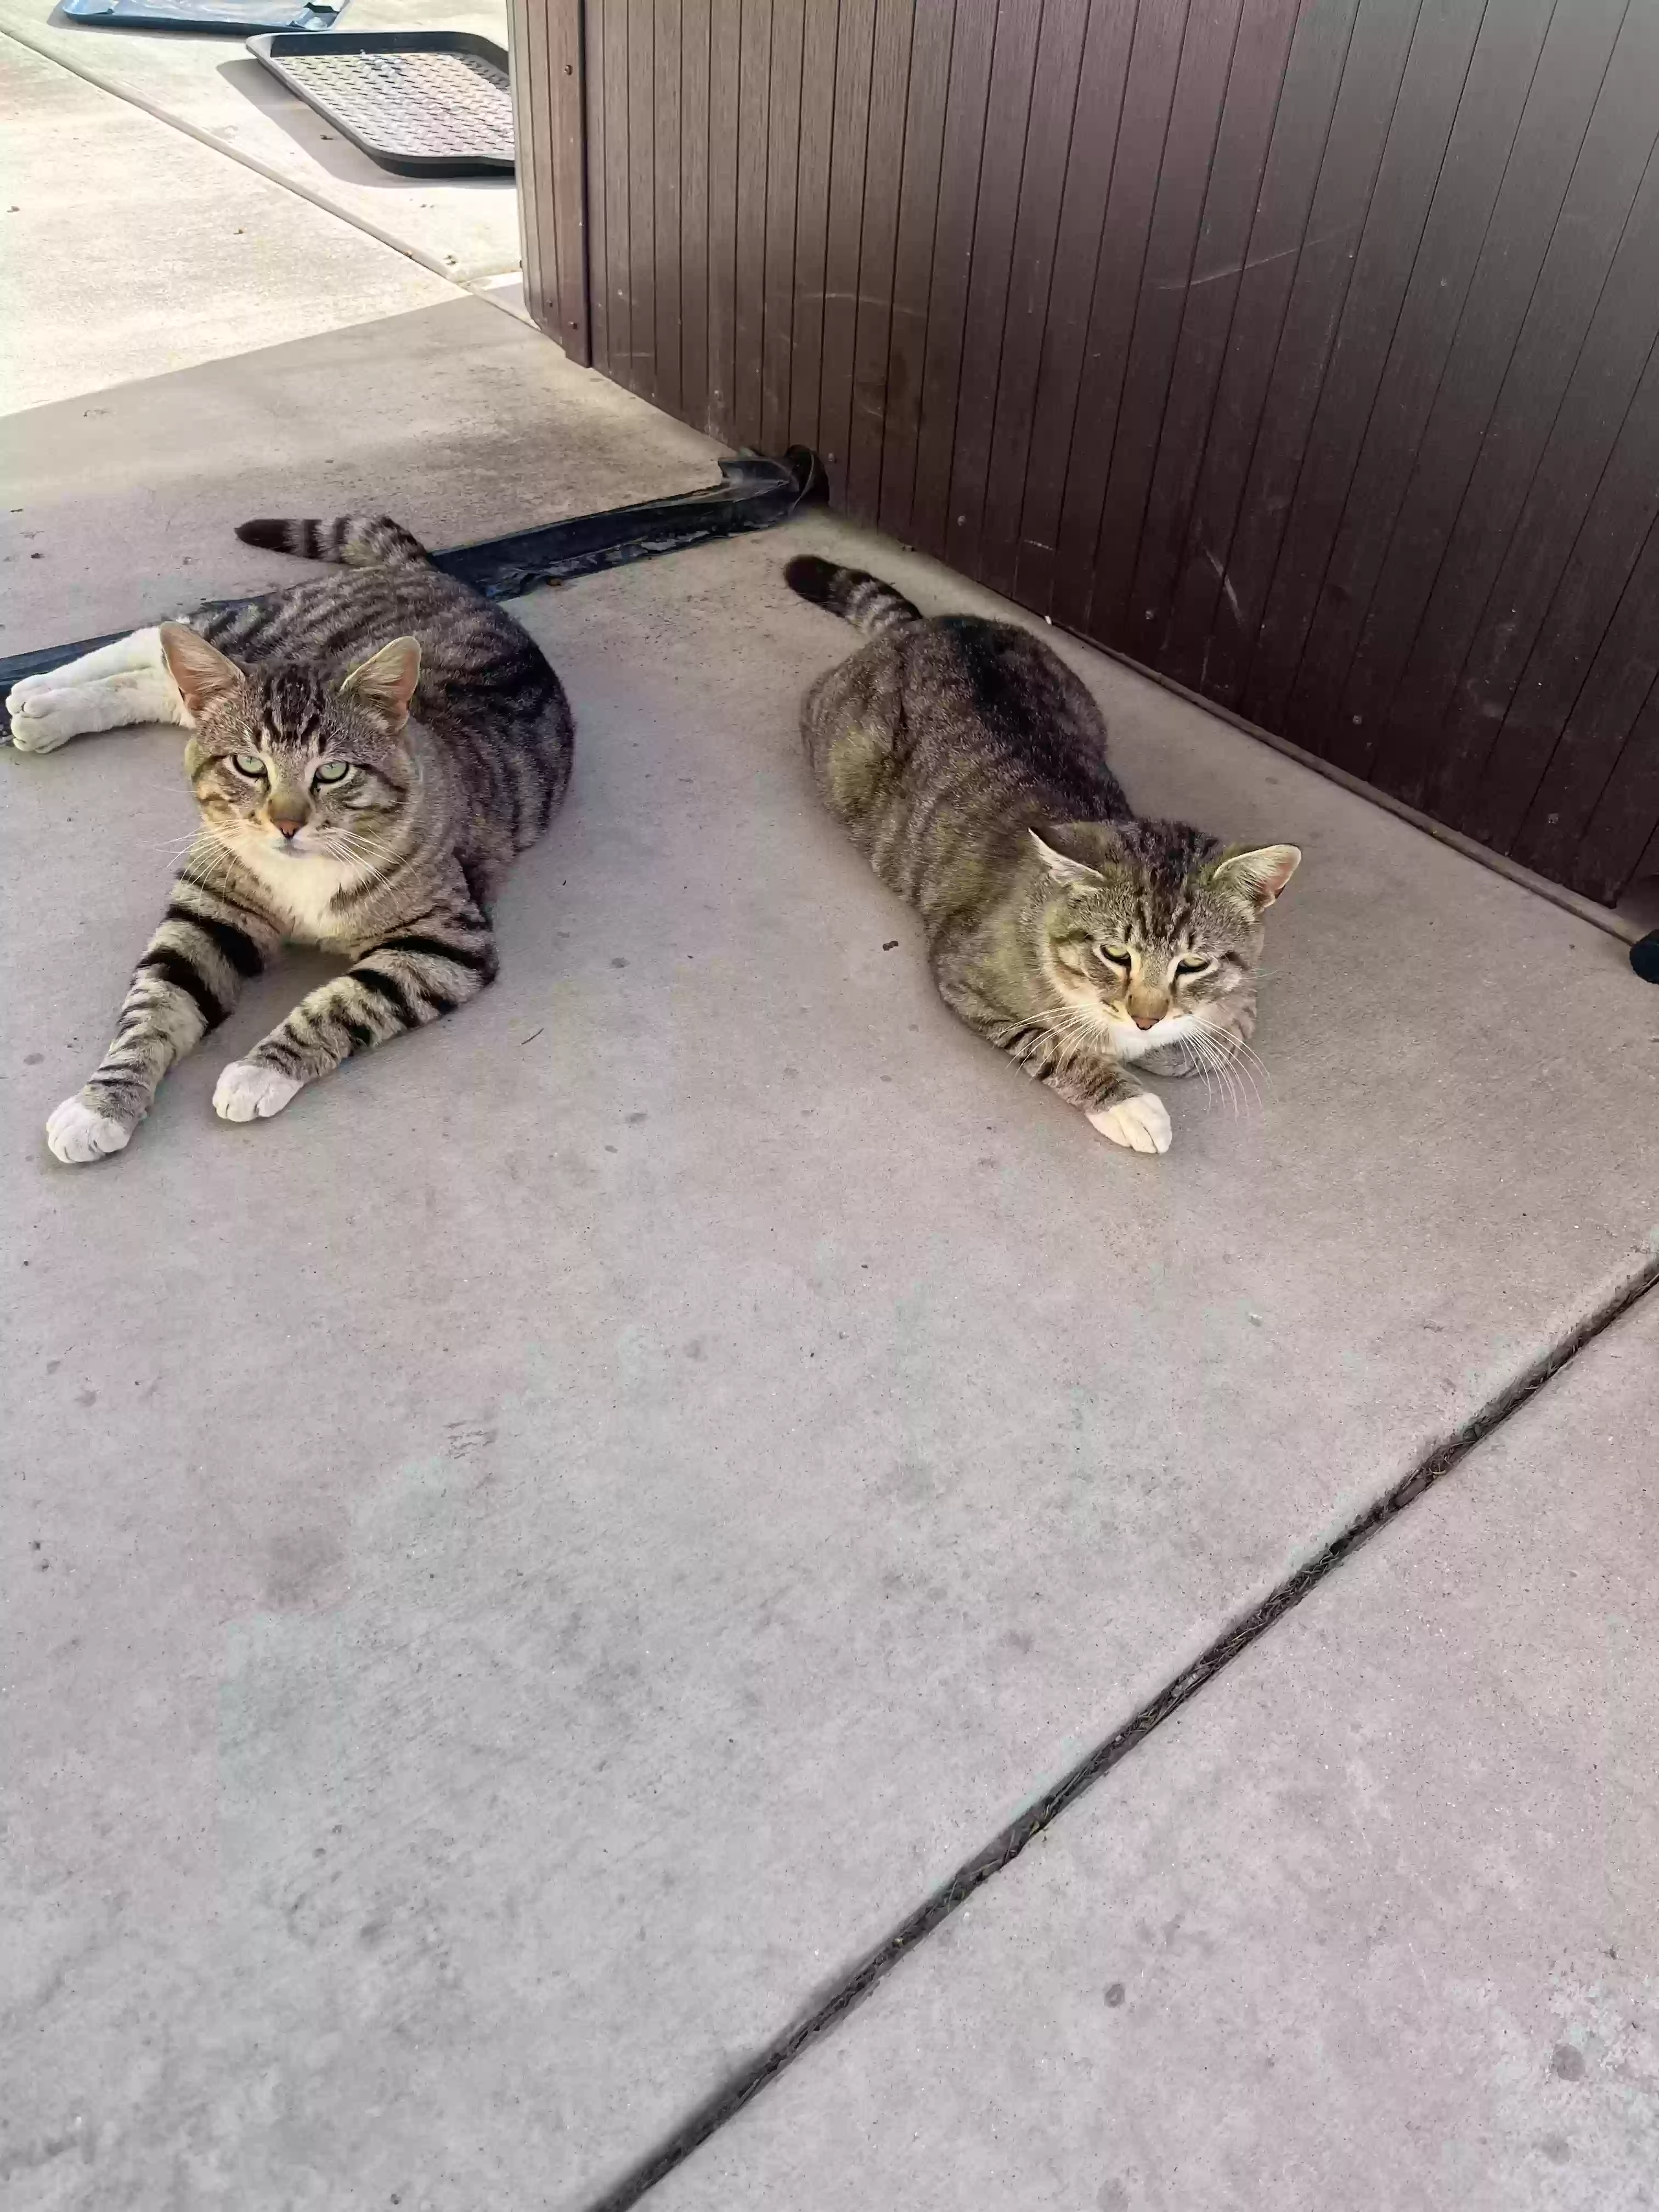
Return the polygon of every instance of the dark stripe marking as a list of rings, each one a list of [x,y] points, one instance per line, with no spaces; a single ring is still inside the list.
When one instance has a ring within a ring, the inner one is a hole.
[[[197,1006],[209,1030],[216,1028],[224,1021],[229,1009],[222,1005],[201,972],[185,957],[168,947],[157,947],[147,953],[138,964],[138,974],[150,973],[185,994]]]
[[[247,979],[261,973],[264,963],[256,942],[236,925],[198,912],[174,901],[167,908],[166,919],[190,924],[209,939],[239,975]]]
[[[407,1027],[418,1026],[420,1018],[400,981],[374,969],[358,966],[349,971],[350,978],[376,996],[399,1015]]]
[[[374,949],[378,952],[390,952],[449,961],[476,972],[483,972],[489,965],[489,950],[487,945],[480,950],[453,945],[422,934],[410,933],[385,939]]]

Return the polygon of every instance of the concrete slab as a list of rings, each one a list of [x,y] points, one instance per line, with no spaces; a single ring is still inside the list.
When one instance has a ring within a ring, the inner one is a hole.
[[[117,2203],[579,2204],[1244,1605],[1643,1263],[1653,1240],[1654,1024],[1616,949],[1567,916],[1080,647],[1066,647],[1108,705],[1130,791],[1237,833],[1295,836],[1310,856],[1276,927],[1261,1044],[1273,1080],[1246,1117],[1184,1094],[1166,1160],[1119,1155],[954,1025],[930,994],[908,922],[812,803],[794,738],[799,691],[849,640],[781,586],[787,552],[847,545],[935,605],[990,603],[925,563],[820,518],[526,601],[577,706],[579,769],[568,812],[508,889],[501,983],[463,1018],[353,1068],[272,1124],[228,1129],[207,1108],[216,1065],[296,988],[271,979],[109,1169],[56,1170],[37,1131],[97,1051],[190,812],[165,737],[115,736],[3,769],[9,979],[0,1060],[14,1283],[3,1771],[29,1777],[3,2095],[27,2210]]]
[[[1659,1514],[1652,1440],[1659,1389],[1659,1291],[1626,1320],[945,1924],[837,2034],[810,2053],[647,2200],[662,2212],[860,2212],[1017,2204],[1024,2212],[1223,2212],[1223,2208],[1364,2206],[1382,2212],[1624,2212],[1659,2197],[1659,1642],[1651,1600]]]
[[[0,471],[9,491],[0,525],[0,654],[136,624],[191,603],[295,579],[294,563],[236,542],[233,526],[253,514],[390,511],[434,544],[459,542],[717,482],[719,447],[566,357],[526,324],[412,272],[438,303],[112,387],[0,419]],[[58,374],[88,380],[113,368],[96,353],[86,368],[63,332]],[[352,247],[395,261],[385,250],[355,240]]]
[[[0,404],[11,410],[93,393],[115,384],[455,298],[454,288],[386,246],[0,35],[0,108],[8,142],[0,301]]]
[[[386,240],[428,267],[464,283],[482,283],[516,269],[521,258],[516,197],[513,179],[409,179],[380,168],[326,125],[312,108],[291,94],[233,37],[115,30],[52,16],[52,0],[0,0],[0,30],[127,97]],[[356,0],[341,29],[353,32],[408,27],[471,31],[507,45],[505,0]]]

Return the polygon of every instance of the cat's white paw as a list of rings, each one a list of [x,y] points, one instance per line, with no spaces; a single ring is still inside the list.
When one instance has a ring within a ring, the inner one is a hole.
[[[62,666],[55,670],[43,672],[18,679],[8,695],[6,702],[8,711],[14,714],[21,711],[24,702],[33,695],[64,687],[64,679]]]
[[[1163,1154],[1170,1149],[1172,1133],[1170,1115],[1161,1098],[1152,1092],[1142,1092],[1088,1113],[1087,1117],[1094,1127],[1115,1144],[1147,1154]]]
[[[228,1064],[219,1075],[213,1098],[214,1109],[222,1118],[240,1123],[271,1116],[282,1111],[303,1086],[301,1080],[254,1061],[240,1060]]]
[[[74,707],[76,694],[72,689],[33,691],[20,700],[21,685],[9,696],[7,704],[11,720],[11,743],[17,750],[44,754],[69,742],[81,728]]]
[[[46,1128],[50,1150],[61,1163],[74,1164],[88,1163],[125,1148],[131,1138],[131,1128],[99,1111],[78,1095],[63,1102],[51,1115]]]

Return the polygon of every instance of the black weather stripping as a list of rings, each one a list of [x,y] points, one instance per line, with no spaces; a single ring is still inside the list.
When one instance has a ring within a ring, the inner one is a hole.
[[[727,536],[768,528],[824,494],[823,471],[810,449],[793,447],[781,460],[745,451],[720,463],[721,483],[708,489],[562,520],[546,526],[433,553],[434,564],[495,600],[519,596],[540,585],[557,583]],[[48,671],[146,625],[143,618],[122,631],[20,653],[0,660],[0,730],[9,730],[3,698],[17,680]],[[198,607],[229,608],[269,594],[269,591],[235,599],[198,602]],[[176,607],[148,621],[167,619],[179,612]]]

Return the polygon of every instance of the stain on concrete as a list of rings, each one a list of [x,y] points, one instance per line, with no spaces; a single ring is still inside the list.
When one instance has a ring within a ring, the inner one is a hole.
[[[277,1533],[267,1546],[264,1579],[264,1601],[269,1611],[290,1613],[313,1603],[320,1595],[323,1583],[337,1563],[339,1553],[335,1542],[320,1530],[303,1528]]]

